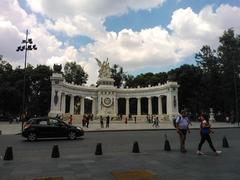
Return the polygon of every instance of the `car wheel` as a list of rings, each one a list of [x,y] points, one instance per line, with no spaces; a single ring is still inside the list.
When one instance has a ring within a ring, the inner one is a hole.
[[[31,142],[36,140],[37,138],[37,137],[36,133],[32,132],[30,132],[27,137],[28,140],[31,141]]]
[[[76,133],[74,131],[70,131],[68,135],[68,137],[71,141],[72,140],[76,139]]]

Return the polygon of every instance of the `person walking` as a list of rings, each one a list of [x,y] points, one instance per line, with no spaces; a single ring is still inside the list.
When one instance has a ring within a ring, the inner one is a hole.
[[[106,118],[106,128],[109,128],[110,119],[109,114]]]
[[[160,117],[156,116],[155,123],[156,123],[156,127],[159,127],[159,118]]]
[[[187,152],[185,146],[186,136],[187,132],[190,133],[189,126],[189,122],[186,111],[184,110],[182,110],[180,115],[177,117],[176,122],[176,128],[178,135],[179,133],[180,141],[180,150],[182,153],[186,153]]]
[[[73,119],[72,115],[70,115],[68,120],[68,124],[72,125]]]
[[[86,118],[85,124],[87,128],[89,127],[90,115],[89,113],[88,115],[87,113]]]
[[[104,128],[104,125],[103,118],[104,117],[100,116],[100,120],[101,128]]]
[[[209,119],[206,117],[208,116],[202,115],[202,121],[200,127],[200,132],[201,138],[200,142],[198,146],[197,154],[200,155],[204,155],[203,151],[202,153],[201,150],[202,146],[204,143],[206,139],[210,147],[217,155],[222,153],[222,151],[217,151],[213,145],[210,135],[210,133],[214,133],[211,129],[211,124],[209,123]]]
[[[128,118],[126,116],[125,118],[125,124],[129,123],[128,122]]]

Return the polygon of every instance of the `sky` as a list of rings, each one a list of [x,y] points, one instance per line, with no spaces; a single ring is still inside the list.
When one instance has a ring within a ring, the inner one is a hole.
[[[219,44],[218,40],[225,30],[233,28],[236,34],[240,34],[240,0],[117,0],[31,0],[0,0],[0,53],[4,59],[11,63],[14,67],[19,66],[24,67],[24,52],[16,52],[16,48],[21,45],[22,40],[25,39],[27,28],[30,34],[28,35],[39,48],[35,51],[29,51],[27,57],[27,62],[35,66],[39,64],[44,64],[52,67],[55,64],[63,64],[74,61],[81,65],[89,75],[88,84],[96,84],[98,73],[98,67],[95,57],[103,61],[108,58],[111,65],[116,64],[122,66],[125,72],[133,75],[137,75],[141,73],[152,72],[154,73],[168,71],[184,64],[195,64],[194,55],[199,52],[203,45],[209,45],[213,48],[217,48]]]

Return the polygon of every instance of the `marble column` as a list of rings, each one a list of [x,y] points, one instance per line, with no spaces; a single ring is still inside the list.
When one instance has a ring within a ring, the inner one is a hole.
[[[64,93],[62,93],[62,97],[61,106],[61,111],[64,115],[65,114],[66,104],[66,94]]]
[[[115,114],[118,115],[118,98],[115,98]]]
[[[148,97],[148,114],[151,115],[152,115],[152,98],[150,97]]]
[[[162,97],[160,95],[158,98],[158,115],[162,115]]]
[[[92,102],[92,114],[95,115],[96,115],[96,97],[93,97]]]
[[[70,114],[73,115],[74,115],[74,96],[72,94],[70,97]]]
[[[101,114],[101,96],[100,92],[98,92],[98,96],[97,109],[97,113],[98,115]]]
[[[51,110],[53,113],[56,109],[54,101],[55,91],[55,90],[52,86],[51,99]]]
[[[137,100],[137,115],[141,115],[141,97],[138,97]]]
[[[126,116],[130,115],[129,114],[129,98],[126,98]]]
[[[167,113],[168,115],[172,115],[173,111],[173,98],[171,93],[168,93],[167,96]]]
[[[84,106],[85,98],[83,97],[81,97],[81,109],[80,114],[83,115],[84,115],[85,111],[84,113]]]

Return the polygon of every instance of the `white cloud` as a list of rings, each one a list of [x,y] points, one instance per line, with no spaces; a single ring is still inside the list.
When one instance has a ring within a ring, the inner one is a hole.
[[[100,0],[73,0],[69,1],[61,0],[50,0],[52,1],[44,0],[38,0],[37,2],[33,0],[27,0],[29,6],[34,12],[39,13],[48,18],[46,22],[47,27],[52,30],[64,32],[69,36],[84,35],[91,37],[92,39],[99,38],[103,37],[106,33],[105,28],[103,24],[107,16],[120,15],[126,13],[131,9],[137,11],[142,9],[147,10],[151,10],[151,9],[161,5],[166,0],[137,0],[139,1],[131,0],[123,0],[119,1],[105,0],[98,1]]]
[[[35,14],[28,14],[21,8],[16,0],[0,0],[0,13],[0,53],[12,63],[18,65],[23,65],[24,54],[15,52],[16,48],[24,38],[26,29],[30,30],[30,36],[37,45],[39,50],[28,53],[28,62],[34,65],[39,64],[46,64],[51,65],[55,63],[64,63],[70,61],[76,61],[81,64],[89,75],[89,84],[95,83],[97,79],[97,66],[94,57],[104,60],[108,57],[112,65],[115,63],[123,66],[124,70],[129,71],[137,70],[144,67],[162,67],[180,62],[185,58],[199,51],[202,45],[207,44],[216,47],[218,43],[218,37],[222,35],[223,31],[233,26],[236,33],[240,33],[240,7],[233,7],[229,5],[221,5],[214,11],[211,6],[207,6],[198,13],[193,12],[192,8],[180,9],[173,12],[171,21],[167,29],[160,26],[134,31],[130,29],[124,29],[119,32],[107,32],[103,24],[106,17],[112,15],[120,15],[127,12],[130,9],[136,10],[143,9],[150,9],[160,5],[165,1],[161,0],[143,0],[139,1],[129,0],[118,1],[114,2],[109,0],[100,1],[96,0],[89,4],[89,0],[83,0],[79,1],[75,0],[67,1],[59,1],[53,0],[49,1],[43,0],[36,1],[28,0],[29,5],[33,11],[41,14],[47,18],[44,24],[38,22]],[[70,37],[72,37],[83,34],[93,38],[94,42],[78,49],[73,46],[69,46],[64,42],[62,42],[49,32],[49,29],[64,32]]]

